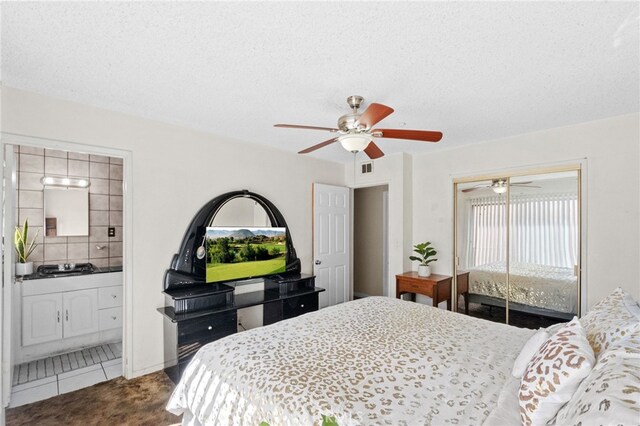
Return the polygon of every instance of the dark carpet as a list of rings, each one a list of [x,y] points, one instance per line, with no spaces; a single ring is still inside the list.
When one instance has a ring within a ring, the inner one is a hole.
[[[121,377],[86,388],[54,397],[49,399],[7,410],[6,425],[10,426],[25,425],[153,425],[164,426],[179,423],[181,419],[166,411],[165,407],[174,385],[164,372],[161,371],[130,380]]]

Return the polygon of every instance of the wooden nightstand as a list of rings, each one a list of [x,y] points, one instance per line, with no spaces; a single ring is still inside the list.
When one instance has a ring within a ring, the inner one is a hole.
[[[447,310],[451,310],[451,293],[452,277],[446,275],[432,274],[428,277],[422,277],[418,275],[416,271],[411,271],[396,275],[396,297],[400,298],[402,294],[411,293],[411,300],[415,302],[415,294],[421,294],[432,298],[434,307],[437,307],[439,303],[446,300],[447,304]],[[457,277],[458,283],[458,295],[463,295],[465,302],[465,313],[468,313],[468,272],[459,272]]]

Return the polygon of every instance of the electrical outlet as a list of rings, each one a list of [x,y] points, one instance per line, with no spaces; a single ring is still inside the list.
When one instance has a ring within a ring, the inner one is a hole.
[[[109,227],[108,230],[108,236],[110,237],[114,237],[116,236],[115,227]]]

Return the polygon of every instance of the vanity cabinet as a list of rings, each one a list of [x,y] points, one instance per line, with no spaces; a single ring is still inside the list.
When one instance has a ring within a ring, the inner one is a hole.
[[[92,333],[99,331],[98,306],[98,289],[88,289],[86,290],[73,291],[62,293],[63,299],[64,315],[63,338],[67,338]]]
[[[23,297],[23,346],[31,345],[92,333],[99,331],[98,300],[98,289],[83,290]]]
[[[23,297],[22,317],[23,321],[22,333],[23,331],[23,345],[30,345],[62,339],[63,335],[62,315],[63,309],[62,294],[58,293]]]

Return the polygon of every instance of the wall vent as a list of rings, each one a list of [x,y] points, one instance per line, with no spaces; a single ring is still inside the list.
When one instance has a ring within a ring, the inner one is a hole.
[[[373,169],[373,163],[371,162],[361,163],[361,173],[363,174],[372,173]]]

